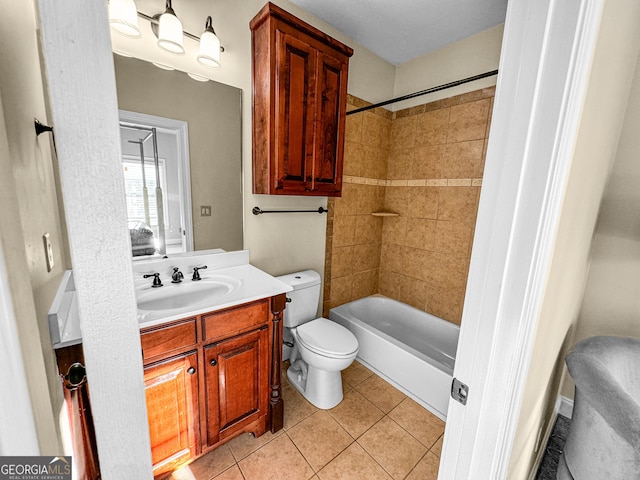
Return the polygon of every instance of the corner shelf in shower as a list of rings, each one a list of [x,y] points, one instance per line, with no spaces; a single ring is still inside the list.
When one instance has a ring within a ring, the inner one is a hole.
[[[396,217],[400,215],[399,213],[386,211],[379,211],[375,212],[372,212],[371,215],[379,217]]]

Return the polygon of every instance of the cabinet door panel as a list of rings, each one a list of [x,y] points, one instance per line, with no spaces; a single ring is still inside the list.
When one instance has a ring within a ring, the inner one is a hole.
[[[152,451],[152,461],[155,475],[170,471],[197,454],[197,376],[195,372],[197,365],[197,353],[193,353],[146,367],[144,371],[145,390]]]
[[[314,174],[314,183],[313,188],[317,191],[325,191],[329,194],[341,191],[342,171],[343,159],[347,73],[347,68],[346,64],[328,55],[320,53],[317,61],[318,80],[316,98],[316,107],[318,119],[316,123],[316,132]]]
[[[281,31],[276,31],[276,61],[280,66],[276,76],[276,91],[278,110],[281,114],[276,118],[276,162],[275,188],[287,191],[301,191],[310,190],[312,185],[313,139],[314,124],[313,109],[307,106],[315,104],[315,73],[317,52],[307,44]]]
[[[230,433],[232,429],[251,422],[260,416],[267,414],[269,380],[268,378],[269,368],[268,329],[264,328],[205,347],[206,372],[205,372],[207,412],[207,443],[211,446],[221,439],[222,431]]]

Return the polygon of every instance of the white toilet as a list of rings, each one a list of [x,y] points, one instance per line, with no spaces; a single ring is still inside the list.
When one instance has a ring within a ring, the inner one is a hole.
[[[289,354],[291,365],[287,371],[287,378],[307,400],[320,409],[330,409],[339,404],[343,397],[341,371],[351,365],[358,352],[358,342],[356,337],[346,328],[330,320],[323,318],[315,318],[320,294],[320,276],[316,271],[308,270],[277,277],[280,280],[292,286],[294,291],[288,293],[289,300],[284,313],[285,340],[294,342]]]

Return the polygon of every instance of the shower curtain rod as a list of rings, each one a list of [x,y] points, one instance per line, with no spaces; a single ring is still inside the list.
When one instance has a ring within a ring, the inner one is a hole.
[[[420,91],[405,95],[385,101],[356,109],[346,112],[346,115],[350,115],[383,106],[405,100],[424,95],[438,91],[443,90],[467,83],[477,80],[495,75],[497,75],[498,71],[497,69],[492,71],[487,72],[470,77],[445,84]]]

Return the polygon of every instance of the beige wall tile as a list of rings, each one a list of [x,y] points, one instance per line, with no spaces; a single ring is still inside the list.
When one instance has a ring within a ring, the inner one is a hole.
[[[382,148],[389,148],[389,142],[391,123],[390,121],[377,114],[370,111],[366,111],[358,115],[363,116],[363,133],[362,142],[363,144]]]
[[[354,243],[355,245],[374,243],[379,243],[382,235],[382,219],[379,217],[375,217],[371,215],[356,215],[356,223]]]
[[[425,178],[423,179],[435,178],[439,179],[444,177],[445,163],[445,145],[436,145],[434,146],[427,146],[416,148],[413,160],[411,174],[411,178]]]
[[[394,212],[398,213],[401,215],[406,215],[408,211],[408,196],[409,190],[404,187],[387,187],[385,197],[385,209]]]
[[[400,148],[412,148],[415,146],[416,132],[416,116],[407,116],[409,117],[400,118],[393,121],[391,128],[391,151]]]
[[[378,109],[348,117],[345,156],[346,187],[343,199],[335,199],[334,219],[327,218],[327,257],[325,277],[330,279],[325,292],[325,305],[332,306],[365,296],[376,291],[455,322],[460,319],[482,176],[495,88],[491,87],[392,113]],[[380,210],[396,211],[401,216],[381,218],[368,216],[371,212]],[[350,96],[349,101],[360,106],[369,103]],[[371,259],[377,247],[377,263]]]
[[[391,180],[396,179],[406,179],[413,170],[413,161],[416,150],[415,148],[404,148],[392,150],[389,154],[387,173],[387,178]]]
[[[461,319],[463,303],[464,303],[464,291],[453,291],[447,288],[442,288],[438,289],[434,288],[428,301],[428,309],[429,313],[459,325]]]
[[[432,263],[434,253],[424,250],[408,247],[404,247],[403,258],[403,268],[402,273],[407,276],[415,279],[426,280],[430,274],[428,266]]]
[[[334,201],[334,215],[338,216],[351,215],[355,215],[357,207],[357,186],[349,183],[343,183],[342,192],[341,197],[336,197]]]
[[[453,290],[465,289],[467,278],[468,259],[455,254],[436,252],[429,252],[432,254],[425,261],[426,280],[435,288],[447,288]]]
[[[427,303],[430,295],[430,288],[427,282],[422,280],[406,277],[406,280],[403,284],[403,291],[401,294],[402,301],[414,307],[424,311],[427,307]]]
[[[362,143],[363,131],[364,130],[363,123],[363,114],[355,114],[346,116],[345,129],[345,137],[346,141],[351,142]]]
[[[417,116],[417,125],[416,146],[423,146],[443,144],[447,142],[447,135],[450,113],[450,108],[444,108],[439,110],[430,111]]]
[[[407,217],[386,217],[383,221],[382,243],[387,244],[403,245],[407,224]]]
[[[459,142],[446,145],[444,155],[444,178],[474,178],[481,177],[483,169],[483,158],[484,140],[475,140],[473,141]]]
[[[408,210],[407,214],[409,217],[437,219],[438,210],[438,187],[412,187],[408,189]]]
[[[334,220],[333,244],[333,248],[343,246],[354,245],[355,237],[356,215],[348,215],[346,216],[336,216]]]
[[[376,243],[370,243],[366,244],[356,245],[354,248],[354,259],[353,272],[356,273],[368,270],[376,269],[379,267],[380,259],[380,244]]]
[[[404,245],[423,250],[433,250],[435,245],[436,231],[436,220],[421,218],[408,218]]]
[[[352,292],[354,299],[364,298],[365,297],[376,294],[378,290],[379,269],[377,269],[356,273],[352,276],[353,280]]]
[[[471,242],[472,241],[471,234],[473,227],[472,223],[466,222],[450,221],[438,220],[436,229],[435,244],[434,250],[438,252],[452,253],[464,256],[468,255]]]
[[[344,157],[343,174],[349,176],[362,176],[364,169],[364,146],[360,143],[350,141],[346,141],[345,146]]]
[[[486,131],[490,105],[490,99],[483,99],[475,102],[467,103],[451,107],[451,111],[448,131],[447,142],[449,143],[473,140],[484,139]]]
[[[403,275],[393,272],[389,272],[381,270],[379,272],[379,292],[383,295],[387,296],[391,298],[398,298],[399,290],[399,286],[403,279]]]
[[[475,222],[477,210],[477,204],[479,187],[445,187],[439,189],[438,196],[439,203],[438,208],[438,220],[454,220],[470,222]]]
[[[403,271],[403,265],[404,247],[400,245],[388,244],[382,244],[381,249],[380,269],[389,272],[394,272],[399,273]]]
[[[342,247],[333,247],[332,258],[331,273],[330,278],[341,277],[351,275],[353,271],[354,255],[354,246],[346,246]]]
[[[330,302],[331,308],[350,302],[353,299],[352,294],[352,280],[351,276],[344,276],[346,277],[331,278],[331,295]]]

